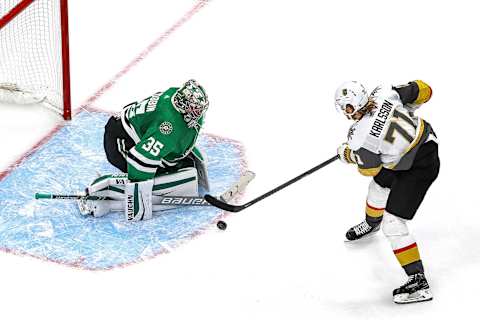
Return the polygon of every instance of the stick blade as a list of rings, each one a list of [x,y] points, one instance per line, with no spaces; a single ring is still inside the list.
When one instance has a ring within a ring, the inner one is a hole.
[[[237,206],[226,203],[208,194],[207,193],[204,197],[205,200],[213,206],[214,206],[225,211],[233,212],[237,212],[242,210],[244,208],[241,206]]]

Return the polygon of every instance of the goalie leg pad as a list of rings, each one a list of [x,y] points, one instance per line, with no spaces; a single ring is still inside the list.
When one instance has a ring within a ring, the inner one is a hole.
[[[193,162],[194,160],[194,165],[197,170],[198,178],[198,185],[204,188],[206,192],[210,192],[210,187],[209,183],[207,166],[208,160],[205,153],[201,151],[198,147],[194,147],[188,157],[192,158]]]
[[[125,216],[127,221],[135,221],[148,220],[152,218],[152,198],[153,180],[149,180],[145,181],[139,182],[134,182],[128,183],[125,187]]]
[[[87,189],[89,195],[104,197],[108,197],[119,201],[107,200],[101,200],[97,201],[89,200],[80,200],[78,204],[82,215],[92,215],[95,217],[101,217],[112,211],[125,211],[125,199],[126,185],[130,183],[126,174],[111,174],[102,176],[96,179]],[[156,196],[168,195],[169,196],[198,196],[198,183],[197,170],[191,167],[180,169],[178,172],[165,174],[156,177],[153,181],[153,186],[150,190],[150,203],[152,203],[152,194]],[[176,206],[159,205],[152,207],[155,211],[162,211],[176,208]],[[151,218],[151,214],[147,214],[143,219]],[[127,221],[129,215],[126,213]]]
[[[154,181],[153,190],[153,194],[159,196],[165,195],[192,196],[198,196],[198,185],[197,170],[194,168],[183,168],[177,172],[168,174],[164,174],[160,176],[155,177]]]
[[[87,187],[87,194],[102,197],[109,197],[113,199],[120,200],[124,200],[124,193],[125,185],[129,182],[127,174],[111,174],[107,175],[104,175],[94,180],[91,185]]]

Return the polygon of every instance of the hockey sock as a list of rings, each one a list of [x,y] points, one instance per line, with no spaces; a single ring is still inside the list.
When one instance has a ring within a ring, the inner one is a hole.
[[[393,251],[397,259],[402,267],[408,276],[418,273],[424,273],[423,263],[421,262],[419,251],[416,243],[415,242],[405,247],[392,250]]]
[[[382,230],[390,243],[394,253],[398,261],[407,274],[410,275],[417,273],[423,273],[424,271],[422,262],[420,258],[418,247],[412,235],[410,234],[405,220],[389,213],[385,211]]]
[[[365,210],[366,214],[366,221],[371,227],[375,227],[379,225],[382,221],[385,208],[387,202],[390,189],[381,187],[373,179],[369,186]]]
[[[375,227],[380,224],[383,218],[384,210],[386,209],[382,208],[377,208],[369,204],[367,199],[366,206],[366,211],[365,209],[366,215],[366,221],[371,227]]]

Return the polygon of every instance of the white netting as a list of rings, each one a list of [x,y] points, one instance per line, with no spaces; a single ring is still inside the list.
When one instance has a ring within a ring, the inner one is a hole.
[[[62,54],[60,0],[36,0],[2,28],[0,27],[0,99],[4,98],[6,102],[22,103],[24,101],[32,103],[30,96],[34,96],[33,101],[41,100],[62,113],[64,108],[63,97]],[[18,0],[0,0],[0,19],[23,1]],[[17,93],[21,97],[14,97]],[[11,90],[12,86],[16,90]]]

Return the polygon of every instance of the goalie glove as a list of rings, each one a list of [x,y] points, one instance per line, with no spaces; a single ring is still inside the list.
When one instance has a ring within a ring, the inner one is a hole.
[[[350,148],[347,143],[343,143],[337,148],[337,152],[341,161],[348,164],[356,164],[355,157],[352,150]]]

